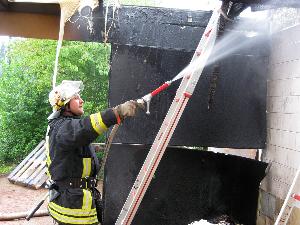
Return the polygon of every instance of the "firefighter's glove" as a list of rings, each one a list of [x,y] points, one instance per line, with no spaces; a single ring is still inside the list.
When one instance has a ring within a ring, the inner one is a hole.
[[[123,121],[126,117],[130,117],[135,116],[138,103],[135,101],[131,100],[129,101],[128,101],[115,107],[115,109],[117,112],[119,116],[121,121]]]

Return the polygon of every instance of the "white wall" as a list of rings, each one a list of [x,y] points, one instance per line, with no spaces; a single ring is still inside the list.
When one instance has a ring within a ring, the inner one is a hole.
[[[273,22],[273,31],[276,30],[272,37],[271,48],[272,50],[269,65],[269,71],[267,85],[267,138],[266,149],[263,151],[262,160],[271,164],[270,170],[261,185],[261,208],[259,212],[271,218],[276,218],[281,206],[277,204],[279,199],[284,200],[296,171],[300,164],[300,26],[298,22],[300,17],[300,11],[295,9],[285,11],[283,10],[274,11]]]

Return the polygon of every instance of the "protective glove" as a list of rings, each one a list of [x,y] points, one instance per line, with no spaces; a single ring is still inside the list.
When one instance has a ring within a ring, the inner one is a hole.
[[[121,121],[122,121],[127,117],[131,117],[135,115],[138,104],[136,101],[131,100],[129,101],[128,101],[115,107],[115,109],[117,112],[119,116]]]

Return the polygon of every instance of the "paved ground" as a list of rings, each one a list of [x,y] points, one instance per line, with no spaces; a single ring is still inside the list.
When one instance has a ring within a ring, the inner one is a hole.
[[[12,184],[8,181],[7,176],[0,175],[0,216],[4,214],[10,213],[14,213],[27,212],[33,208],[43,197],[47,191],[46,189],[35,190],[24,187],[17,185]],[[48,216],[41,217],[33,217],[30,221],[22,220],[4,221],[0,221],[0,225],[53,225],[53,220]],[[46,210],[46,203],[45,202],[39,210]]]

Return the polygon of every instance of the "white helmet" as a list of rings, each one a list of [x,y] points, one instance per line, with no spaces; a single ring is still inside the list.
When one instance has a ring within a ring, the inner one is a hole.
[[[70,101],[75,95],[81,93],[79,92],[83,90],[84,86],[82,81],[75,81],[67,80],[63,80],[61,84],[55,87],[49,94],[49,101],[50,103],[53,108],[53,112],[60,111],[60,109]]]

